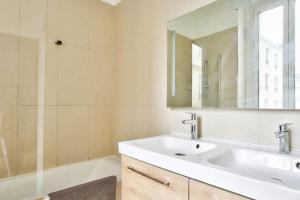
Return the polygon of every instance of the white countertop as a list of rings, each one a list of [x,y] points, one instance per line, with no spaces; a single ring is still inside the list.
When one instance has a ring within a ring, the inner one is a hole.
[[[252,173],[244,174],[243,170],[233,170],[213,164],[207,161],[222,155],[225,151],[233,149],[239,149],[262,150],[265,152],[276,155],[277,152],[272,148],[256,145],[238,144],[234,144],[215,141],[200,140],[194,142],[215,144],[216,148],[196,155],[181,157],[176,156],[172,153],[164,152],[161,148],[148,145],[148,141],[155,140],[165,137],[169,137],[176,138],[181,137],[181,134],[170,134],[170,135],[123,142],[119,142],[119,150],[120,154],[134,158],[150,164],[176,173],[227,190],[253,199],[264,200],[300,200],[300,181],[299,186],[297,181],[300,180],[300,172],[292,174],[297,176],[292,181],[291,187],[283,183],[280,184],[271,182],[258,174]],[[298,153],[293,153],[287,156],[292,156],[300,159],[300,157]],[[191,141],[185,138],[179,138],[182,140]]]

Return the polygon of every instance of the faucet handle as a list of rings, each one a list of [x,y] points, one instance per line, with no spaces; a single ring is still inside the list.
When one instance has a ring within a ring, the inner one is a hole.
[[[281,125],[286,126],[293,125],[293,123],[284,123]]]
[[[284,124],[280,124],[279,127],[279,131],[287,131],[288,130],[288,126],[293,125],[293,123],[282,123]]]
[[[192,112],[187,112],[185,113],[191,115],[191,119],[194,120],[198,119],[197,118],[197,114]]]

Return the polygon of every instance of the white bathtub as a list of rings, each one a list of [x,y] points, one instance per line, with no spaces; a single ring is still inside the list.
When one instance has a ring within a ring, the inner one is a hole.
[[[44,171],[44,188],[43,188],[45,197],[49,193],[84,183],[102,178],[113,175],[117,176],[119,181],[121,172],[120,167],[120,159],[114,156],[110,156],[104,158],[88,161],[78,163],[60,167],[47,170]],[[9,179],[5,179],[0,182],[0,200],[31,200],[35,199],[36,195],[36,174],[32,173],[27,175],[20,176]]]

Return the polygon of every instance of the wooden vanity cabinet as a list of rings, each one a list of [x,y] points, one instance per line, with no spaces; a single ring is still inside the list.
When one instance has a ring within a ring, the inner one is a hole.
[[[126,156],[122,156],[122,200],[249,200],[248,198],[214,187],[198,181],[193,180],[188,178],[152,165],[130,158]]]
[[[250,199],[239,195],[210,185],[191,179],[189,179],[189,192],[190,196],[189,200],[250,200]]]
[[[188,200],[188,178],[154,166],[145,163],[128,157],[122,156],[122,200]]]

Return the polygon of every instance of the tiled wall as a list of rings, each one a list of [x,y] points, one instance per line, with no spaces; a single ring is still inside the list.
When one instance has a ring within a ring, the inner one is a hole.
[[[46,35],[45,99],[44,154],[44,162],[45,168],[49,168],[109,155],[112,153],[112,119],[114,39],[115,29],[114,25],[115,8],[98,0],[48,0],[48,5],[41,4],[42,0],[2,0],[0,6],[0,108],[3,113],[3,127],[0,134],[4,138],[8,150],[9,162],[13,175],[26,173],[34,171],[36,167],[37,121],[39,39]],[[0,178],[7,177],[7,172],[0,150]],[[47,6],[47,22],[43,23],[43,16]],[[58,39],[63,41],[62,47],[54,44]],[[46,34],[42,30],[46,27]]]
[[[112,130],[112,105],[114,38],[114,7],[97,0],[50,0],[48,3],[47,15],[46,54],[46,95],[45,100],[49,118],[54,124],[48,126],[52,129],[52,133],[46,134],[46,146],[45,157],[53,158],[50,160],[45,160],[46,167],[52,167],[92,159],[111,154]],[[59,39],[63,42],[62,46],[55,45],[55,41]]]
[[[0,113],[1,117],[0,133],[0,137],[5,144],[8,158],[8,162],[12,175],[20,174],[29,172],[34,168],[34,164],[36,160],[36,155],[32,152],[36,151],[36,133],[32,130],[36,129],[37,91],[39,55],[39,41],[43,35],[43,14],[46,1],[40,0],[18,0],[4,1],[0,1],[0,96]],[[0,161],[0,179],[8,175],[3,156],[4,152],[1,150],[4,149],[1,142]]]
[[[184,113],[187,109],[174,110],[166,108],[167,74],[167,50],[166,26],[168,21],[213,1],[211,0],[124,0],[117,6],[116,13],[117,32],[116,43],[116,83],[115,87],[116,93],[116,104],[114,112],[114,148],[117,153],[117,142],[119,141],[167,133],[171,131],[178,131],[189,132],[189,127],[181,124],[181,120],[189,117]],[[277,141],[273,133],[277,128],[278,124],[284,122],[291,122],[296,123],[291,127],[292,135],[292,147],[295,149],[300,149],[300,112],[296,111],[263,111],[231,110],[192,110],[198,113],[202,120],[202,136],[228,140],[233,140],[251,143],[255,143],[267,145],[277,145]]]

